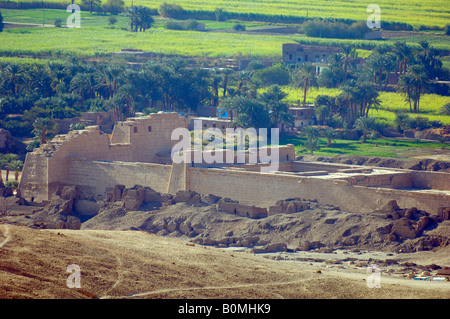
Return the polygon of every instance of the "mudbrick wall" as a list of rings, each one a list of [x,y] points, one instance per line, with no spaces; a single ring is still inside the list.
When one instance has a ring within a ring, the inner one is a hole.
[[[97,126],[89,127],[85,130],[70,132],[66,135],[60,135],[27,156],[19,188],[24,198],[38,202],[48,200],[57,187],[63,185],[73,185],[81,187],[86,194],[103,195],[116,185],[125,185],[128,189],[135,185],[148,186],[159,192],[174,194],[180,190],[191,190],[201,194],[212,194],[237,201],[241,204],[267,208],[274,205],[279,200],[290,198],[300,198],[338,206],[343,210],[354,212],[370,212],[381,207],[390,200],[396,200],[401,207],[414,207],[437,215],[438,207],[450,207],[450,179],[448,173],[429,172],[349,166],[345,165],[294,161],[294,145],[279,147],[279,170],[275,173],[261,173],[261,167],[268,164],[257,164],[235,165],[214,168],[186,163],[169,165],[157,163],[163,153],[169,155],[174,144],[179,141],[171,141],[171,132],[176,128],[187,127],[187,121],[175,113],[153,114],[147,117],[132,119],[116,124],[112,135],[102,133]]]

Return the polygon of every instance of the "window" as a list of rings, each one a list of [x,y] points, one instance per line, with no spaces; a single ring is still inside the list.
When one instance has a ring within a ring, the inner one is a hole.
[[[134,133],[137,133],[138,132],[138,128],[136,127],[132,128],[134,129]]]
[[[216,124],[211,125],[214,127],[212,128],[216,128]]]
[[[151,126],[148,126],[148,132],[151,132],[152,130]]]
[[[289,54],[289,60],[292,60],[292,54]]]
[[[305,55],[304,59],[306,63],[308,60],[308,55]]]
[[[206,128],[207,126],[207,124],[204,124],[203,127]]]

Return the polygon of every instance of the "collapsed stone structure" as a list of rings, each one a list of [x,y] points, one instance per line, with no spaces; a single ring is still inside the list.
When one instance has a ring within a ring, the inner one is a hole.
[[[23,198],[30,202],[48,202],[57,189],[66,186],[76,186],[94,199],[89,202],[79,201],[78,205],[89,211],[95,211],[95,198],[110,199],[124,198],[125,206],[130,209],[136,208],[148,196],[158,196],[148,191],[132,188],[136,185],[151,188],[155,192],[175,195],[175,201],[179,191],[190,191],[202,196],[213,194],[222,198],[220,205],[223,210],[228,210],[244,216],[255,217],[304,209],[301,199],[315,200],[322,204],[335,205],[348,212],[371,213],[393,199],[402,207],[415,207],[432,215],[443,214],[450,205],[450,179],[448,173],[430,172],[316,162],[295,161],[294,145],[276,146],[279,153],[278,172],[261,173],[261,167],[269,165],[259,159],[258,163],[237,164],[237,161],[226,164],[212,164],[202,163],[193,165],[191,161],[179,164],[173,163],[170,156],[172,148],[178,141],[170,139],[175,128],[188,128],[187,120],[175,113],[160,113],[116,123],[111,135],[103,133],[98,126],[88,127],[84,130],[70,132],[66,135],[58,135],[51,141],[27,155],[19,188]],[[286,198],[298,199],[287,203]],[[248,160],[250,151],[245,154]],[[122,190],[116,185],[123,185]]]

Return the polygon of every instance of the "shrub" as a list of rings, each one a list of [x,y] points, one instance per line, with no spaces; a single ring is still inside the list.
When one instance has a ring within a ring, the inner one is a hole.
[[[199,25],[198,21],[197,21],[193,19],[190,19],[186,21],[184,25],[184,29],[187,30],[195,31],[197,30]]]
[[[450,116],[450,103],[448,103],[446,104],[440,108],[439,113],[439,114],[444,115]]]
[[[178,18],[182,18],[185,13],[184,9],[179,5],[177,4],[170,4],[166,2],[163,2],[160,6],[158,11],[161,16],[167,18],[173,18],[177,19]]]
[[[171,21],[167,21],[165,25],[165,28],[171,30],[184,30],[184,28],[183,24],[177,22]]]
[[[333,38],[344,39],[362,39],[369,30],[367,26],[364,21],[355,22],[350,25],[343,22],[338,21],[334,22],[322,20],[315,19],[304,23],[303,29],[305,33],[308,37]]]
[[[110,16],[108,19],[109,24],[112,25],[116,24],[118,20],[114,16]]]
[[[244,31],[246,30],[246,26],[242,24],[236,23],[238,24],[233,25],[233,29],[236,31]]]
[[[6,181],[5,184],[6,187],[11,187],[15,189],[18,188],[19,184],[19,182],[14,180],[15,181]]]
[[[450,24],[448,24],[444,27],[444,31],[445,35],[450,35]]]
[[[61,27],[62,25],[62,19],[58,18],[56,19],[55,19],[54,23],[55,27]]]
[[[263,69],[258,70],[254,73],[253,78],[255,82],[259,83],[264,86],[275,85],[288,85],[290,82],[290,74],[288,70],[283,67],[279,65],[276,65],[271,67]]]

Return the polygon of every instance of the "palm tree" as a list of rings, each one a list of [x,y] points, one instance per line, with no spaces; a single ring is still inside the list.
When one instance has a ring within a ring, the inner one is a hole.
[[[314,151],[319,150],[320,150],[319,140],[316,136],[315,138],[309,139],[304,143],[304,147],[309,150],[311,155],[314,155]]]
[[[82,5],[84,6],[88,6],[89,8],[90,13],[92,14],[92,11],[96,8],[101,6],[102,2],[101,0],[82,0]]]
[[[23,67],[17,64],[8,64],[3,70],[1,74],[1,81],[3,84],[7,83],[11,89],[12,93],[12,95],[19,93],[20,89],[20,85],[25,82],[25,73]]]
[[[414,113],[418,113],[420,109],[420,101],[421,95],[425,90],[428,83],[428,79],[426,71],[424,67],[417,65],[412,65],[405,76],[409,77],[409,80],[411,84],[411,88],[410,97],[413,101],[414,105],[413,109]]]
[[[314,139],[319,137],[319,133],[318,129],[313,126],[307,126],[302,129],[302,133],[306,136],[308,140]]]
[[[15,180],[16,181],[18,181],[19,173],[22,170],[23,166],[23,162],[20,160],[13,160],[10,164],[10,169],[14,170]]]
[[[94,84],[92,80],[92,75],[88,73],[82,72],[84,73],[77,73],[72,79],[70,83],[70,90],[74,93],[80,94],[81,98],[83,103],[87,98],[92,97],[93,94]]]
[[[306,102],[307,92],[311,85],[312,86],[317,86],[317,77],[316,68],[313,64],[309,63],[303,63],[299,68],[294,74],[294,82],[297,87],[303,87],[303,105],[306,105]]]
[[[401,75],[398,81],[397,86],[398,91],[407,95],[406,101],[409,103],[410,111],[411,112],[413,112],[412,107],[412,103],[411,94],[413,85],[412,82],[412,77],[408,76],[405,74],[406,75]]]
[[[9,153],[3,155],[2,160],[3,167],[7,168],[6,169],[6,181],[9,181],[9,173],[11,169],[14,169],[13,166],[14,161],[17,161],[19,157],[17,154]]]
[[[284,131],[285,126],[289,128],[293,126],[294,118],[289,109],[288,105],[281,101],[288,96],[278,85],[273,85],[265,92],[260,95],[259,98],[266,106],[269,111],[269,115],[273,127],[277,127],[281,124],[281,131]]]
[[[394,43],[394,45],[393,52],[397,58],[398,70],[400,76],[406,73],[407,65],[408,60],[411,58],[411,54],[412,52],[411,47],[410,47],[404,42],[400,42],[398,41]]]
[[[45,144],[46,142],[46,134],[49,133],[55,133],[57,130],[57,126],[55,122],[52,120],[53,119],[40,117],[35,120],[33,124],[34,128],[33,132],[38,135],[39,134],[40,135],[41,145]]]
[[[440,143],[441,145],[441,149],[443,150],[447,140],[448,139],[444,136],[438,136],[437,139]]]
[[[343,51],[343,62],[344,74],[343,81],[345,81],[347,77],[348,69],[353,58],[356,57],[356,50],[353,45],[345,45],[342,47]]]
[[[373,130],[375,126],[375,122],[374,118],[370,117],[361,117],[357,119],[355,123],[355,128],[358,130],[362,131],[363,135],[363,138],[362,143],[366,143],[367,134]]]
[[[336,138],[336,131],[331,127],[326,127],[323,133],[324,136],[327,140],[327,147],[330,147],[331,145],[332,140]]]

